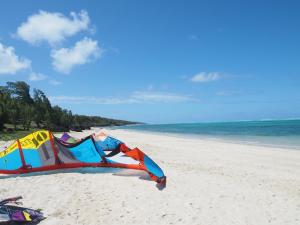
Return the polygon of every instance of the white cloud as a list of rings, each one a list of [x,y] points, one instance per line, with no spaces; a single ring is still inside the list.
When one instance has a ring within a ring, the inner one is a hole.
[[[218,80],[223,78],[223,74],[216,72],[202,72],[200,73],[199,73],[193,76],[190,80],[191,81],[197,83],[209,82]]]
[[[69,37],[81,31],[89,29],[90,18],[86,11],[82,10],[80,13],[70,12],[70,18],[60,13],[55,12],[53,13],[44,11],[40,11],[36,14],[29,16],[26,22],[22,23],[17,29],[17,36],[29,43],[34,45],[44,41],[48,42],[51,45],[58,43],[62,41],[67,37]]]
[[[131,99],[135,100],[139,102],[164,102],[168,103],[173,102],[183,102],[191,100],[191,97],[189,96],[181,95],[172,93],[160,92],[153,92],[147,91],[149,92],[143,92],[137,91],[132,94]]]
[[[98,42],[93,40],[89,38],[85,38],[80,41],[77,42],[74,47],[70,48],[63,48],[56,50],[52,50],[51,55],[51,56],[53,60],[52,64],[53,64],[55,70],[56,70],[63,73],[70,73],[70,72],[74,66],[79,65],[85,64],[89,62],[93,59],[100,57],[103,51],[103,50],[98,47]]]
[[[39,81],[44,80],[48,77],[47,76],[41,73],[37,73],[33,72],[29,75],[29,80],[32,81]]]
[[[32,81],[39,81],[44,80],[48,79],[47,80],[50,85],[57,86],[62,84],[63,83],[54,79],[51,79],[47,76],[41,73],[37,73],[33,72],[29,75],[29,80]]]
[[[228,90],[226,91],[220,91],[215,94],[218,96],[237,96],[243,94],[241,92],[237,91],[232,91]]]
[[[193,99],[189,96],[182,95],[171,93],[144,92],[134,92],[127,98],[102,97],[88,96],[53,96],[49,97],[49,98],[51,102],[56,104],[60,103],[77,104],[116,104],[145,103],[155,103],[159,102],[168,103],[173,103],[193,101],[195,99]]]
[[[62,82],[55,80],[50,80],[49,83],[50,84],[54,86],[57,86],[62,84]]]
[[[21,70],[26,69],[31,67],[31,61],[27,59],[23,58],[20,57],[15,54],[15,51],[13,47],[9,46],[7,47],[3,45],[0,42],[0,74],[14,74],[17,72]]]
[[[128,103],[128,101],[117,98],[106,98],[91,96],[50,96],[49,98],[52,103],[59,103],[78,104],[117,104]]]

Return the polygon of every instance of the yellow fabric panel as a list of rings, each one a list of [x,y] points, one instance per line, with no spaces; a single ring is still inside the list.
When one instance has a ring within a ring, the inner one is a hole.
[[[23,214],[27,222],[28,221],[32,221],[31,217],[30,219],[30,214],[29,214],[25,211],[23,211]]]
[[[48,131],[37,131],[28,135],[23,138],[19,139],[22,149],[37,149],[43,144],[50,139]]]
[[[18,150],[18,146],[17,142],[15,142],[6,149],[0,152],[0,158],[1,158],[12,152],[16,150]]]
[[[49,132],[50,131],[42,130],[41,131],[37,131],[26,136],[20,139],[19,139],[22,149],[32,149],[36,150],[37,149],[43,144],[50,139]],[[6,149],[0,152],[0,158],[4,157],[10,153],[16,150],[18,150],[18,146],[17,142],[14,142],[13,144]]]

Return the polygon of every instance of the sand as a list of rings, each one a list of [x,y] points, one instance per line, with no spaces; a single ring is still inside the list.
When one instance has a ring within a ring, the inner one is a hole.
[[[22,195],[24,205],[33,208],[42,208],[48,218],[39,224],[44,225],[85,225],[118,224],[181,224],[218,225],[264,225],[268,224],[287,225],[293,225],[300,224],[300,151],[284,149],[228,143],[217,140],[204,140],[193,138],[178,137],[159,134],[141,133],[122,130],[111,130],[110,134],[122,140],[132,147],[139,147],[159,164],[167,176],[167,187],[163,190],[157,189],[153,181],[149,181],[146,173],[129,170],[103,169],[81,169],[7,177],[1,175],[0,198]],[[82,136],[86,134],[78,133],[77,136]]]

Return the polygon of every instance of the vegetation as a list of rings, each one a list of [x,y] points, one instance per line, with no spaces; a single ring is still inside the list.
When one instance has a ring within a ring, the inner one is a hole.
[[[131,124],[136,124],[132,122],[121,120],[110,119],[97,116],[74,115],[70,110],[63,109],[58,106],[52,106],[48,98],[41,90],[35,89],[33,91],[33,98],[30,94],[30,86],[26,83],[22,81],[18,81],[16,82],[7,82],[7,86],[0,86],[0,128],[1,136],[8,133],[13,133],[17,131],[27,132],[37,128],[48,129],[52,131],[65,131],[74,130],[79,131],[83,129],[87,129],[93,126],[115,126]]]

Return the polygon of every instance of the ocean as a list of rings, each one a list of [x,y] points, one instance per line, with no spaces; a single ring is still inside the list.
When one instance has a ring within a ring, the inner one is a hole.
[[[157,132],[178,135],[184,135],[191,136],[195,138],[199,138],[220,139],[231,142],[236,142],[253,145],[259,145],[293,149],[300,149],[300,119],[294,120],[276,120],[254,121],[224,122],[212,122],[192,123],[170,124],[155,124],[137,125],[123,126],[122,129],[135,130],[146,132]]]

